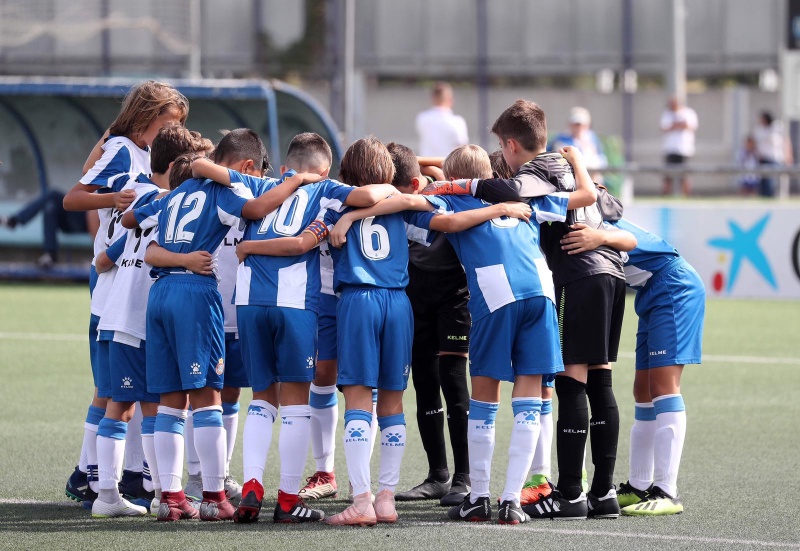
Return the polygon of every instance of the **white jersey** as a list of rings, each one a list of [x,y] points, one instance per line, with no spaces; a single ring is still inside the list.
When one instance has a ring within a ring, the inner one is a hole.
[[[113,193],[121,190],[131,177],[140,174],[151,175],[149,148],[143,149],[126,137],[110,136],[102,146],[104,152],[102,156],[94,165],[79,181],[83,185],[101,186],[97,193]],[[105,250],[110,243],[111,236],[108,235],[108,227],[114,213],[114,208],[98,209],[100,225],[94,241],[94,256]]]
[[[454,149],[469,142],[466,122],[463,117],[455,114],[450,108],[434,106],[418,114],[416,120],[416,128],[419,139],[419,155],[443,157],[447,155]]]
[[[222,302],[224,317],[224,333],[238,333],[237,324],[236,307],[233,300],[236,284],[239,262],[235,252],[236,246],[243,238],[244,230],[240,227],[231,227],[228,233],[215,253],[218,279],[218,289],[222,298]]]
[[[145,340],[145,322],[147,314],[147,299],[153,282],[150,276],[150,266],[144,263],[144,256],[150,242],[159,235],[155,227],[144,230],[137,228],[130,230],[123,228],[122,233],[106,251],[115,264],[115,275],[111,283],[109,292],[105,298],[98,328],[102,331],[113,331],[125,333],[137,339]],[[134,180],[132,180],[122,189],[133,189],[136,193],[136,198],[129,209],[143,206],[155,199],[162,190],[142,174]]]
[[[693,156],[695,152],[695,133],[698,127],[698,119],[695,111],[689,107],[683,106],[676,111],[666,110],[662,115],[660,124],[663,131],[663,138],[662,147],[665,154],[677,154],[687,157]],[[679,122],[686,123],[687,127],[683,129],[669,130],[672,125]]]

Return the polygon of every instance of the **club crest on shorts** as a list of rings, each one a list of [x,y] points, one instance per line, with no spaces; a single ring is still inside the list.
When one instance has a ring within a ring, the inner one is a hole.
[[[215,368],[215,371],[217,375],[222,375],[224,371],[225,363],[225,362],[224,358],[219,358]]]

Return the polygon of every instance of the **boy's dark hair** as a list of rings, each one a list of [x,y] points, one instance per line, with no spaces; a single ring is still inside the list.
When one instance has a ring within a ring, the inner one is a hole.
[[[256,167],[261,170],[262,174],[266,173],[269,169],[269,161],[267,151],[262,141],[256,132],[248,128],[240,128],[229,131],[222,137],[217,146],[214,153],[214,161],[218,164],[230,164],[235,162],[249,159],[253,161]]]
[[[155,137],[151,149],[151,169],[153,173],[164,174],[169,170],[169,164],[182,154],[193,152],[200,152],[205,153],[214,149],[211,141],[201,136],[198,132],[190,131],[181,125],[173,123],[164,126]]]
[[[539,152],[545,150],[547,141],[547,128],[545,114],[541,107],[531,101],[519,99],[500,115],[491,128],[491,132],[497,135],[501,140],[514,139],[526,150],[532,152]]]
[[[175,189],[186,180],[193,178],[191,167],[191,162],[198,158],[201,158],[205,156],[202,152],[193,152],[183,154],[176,158],[169,176],[169,186],[171,191]]]
[[[493,172],[495,177],[503,179],[510,179],[514,178],[514,174],[510,167],[505,160],[502,154],[502,150],[494,150],[489,156]]]
[[[332,160],[332,152],[330,147],[323,137],[316,133],[310,132],[306,132],[297,135],[292,139],[288,147],[286,158],[283,164],[300,172],[307,172],[323,167],[327,168],[331,166]]]
[[[415,153],[407,146],[395,142],[391,142],[385,146],[391,156],[395,171],[395,175],[391,183],[396,186],[409,186],[413,178],[420,176],[420,167]]]
[[[371,184],[386,183],[393,182],[395,171],[391,156],[383,143],[373,136],[356,140],[346,151],[341,162],[339,177],[344,183],[358,187]]]

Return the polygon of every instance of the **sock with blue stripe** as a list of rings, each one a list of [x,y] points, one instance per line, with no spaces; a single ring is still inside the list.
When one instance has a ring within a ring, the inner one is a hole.
[[[310,442],[311,411],[308,405],[281,406],[282,421],[279,438],[280,472],[279,489],[285,493],[293,495],[298,494]]]
[[[370,426],[370,440],[371,444],[370,453],[370,460],[372,457],[373,453],[379,427],[377,415],[377,411],[378,389],[372,389],[372,404],[373,402],[372,413],[373,417]]]
[[[154,436],[156,416],[144,416],[142,422],[142,445],[145,458],[145,463],[143,471],[143,486],[146,491],[156,491],[160,494],[161,489],[155,452]]]
[[[255,479],[261,484],[263,481],[263,474],[267,456],[271,443],[274,423],[277,417],[277,409],[271,404],[264,400],[252,400],[248,408],[243,435],[243,464],[244,482]]]
[[[230,471],[230,464],[237,437],[238,430],[240,406],[239,402],[222,402],[222,419],[226,437],[226,459],[225,470],[226,476]]]
[[[635,403],[634,420],[630,435],[629,466],[629,484],[639,490],[645,490],[652,484],[654,473],[654,443],[656,427],[656,413],[652,402],[647,403]]]
[[[512,501],[519,506],[521,489],[526,480],[534,455],[540,431],[540,417],[542,402],[540,398],[532,397],[520,397],[512,399],[512,404],[514,419],[508,454],[508,463],[505,487],[500,497],[501,501]]]
[[[343,442],[349,478],[353,488],[353,495],[357,496],[371,491],[370,460],[372,450],[371,433],[371,424],[373,420],[372,412],[361,410],[346,410],[344,417],[345,424]]]
[[[553,428],[552,399],[542,399],[540,418],[540,429],[533,460],[531,464],[530,475],[548,478],[551,476],[552,464],[552,446]],[[539,481],[544,482],[540,477]]]
[[[144,457],[141,436],[141,427],[142,419],[141,406],[137,403],[132,417],[128,423],[128,429],[126,434],[124,467],[125,471],[129,471],[141,473],[143,469]]]
[[[686,418],[685,405],[681,394],[672,394],[657,397],[653,399],[653,403],[656,416],[656,428],[654,440],[654,485],[659,487],[672,497],[677,497],[677,479],[686,431]]]
[[[166,492],[177,492],[182,491],[182,480],[184,457],[184,428],[188,411],[159,405],[154,428],[154,444],[161,486],[162,490]]]
[[[334,468],[335,437],[339,414],[337,390],[335,385],[320,387],[312,383],[310,390],[311,426],[311,445],[317,471],[326,472],[333,472]]]
[[[98,499],[107,503],[116,503],[121,499],[118,489],[118,485],[121,477],[125,453],[125,437],[128,426],[126,422],[105,418],[99,422],[97,437],[97,445],[99,484]]]
[[[222,405],[194,409],[193,414],[195,445],[200,462],[204,492],[221,492],[224,488],[225,468],[227,455],[225,433],[222,417]]]
[[[479,401],[471,399],[468,416],[468,431],[469,459],[471,483],[471,493],[470,498],[472,503],[476,502],[478,497],[490,497],[490,486],[491,465],[495,442],[495,420],[499,404]]]
[[[79,469],[83,472],[87,473],[90,489],[97,492],[99,488],[98,481],[98,461],[96,448],[98,425],[105,415],[106,411],[105,409],[90,405],[88,409],[84,427],[84,436],[82,446],[81,458],[86,462],[79,464]]]
[[[400,477],[400,469],[405,449],[406,437],[406,426],[404,413],[397,414],[378,418],[381,434],[381,441],[380,462],[378,484],[379,482],[378,492],[387,489],[394,493]]]
[[[200,474],[201,470],[199,457],[196,450],[195,443],[195,439],[193,419],[193,411],[190,407],[184,426],[184,436],[187,471],[189,475],[196,475]]]

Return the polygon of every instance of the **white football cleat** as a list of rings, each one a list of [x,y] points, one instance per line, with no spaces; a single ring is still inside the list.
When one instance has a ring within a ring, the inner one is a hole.
[[[107,503],[98,499],[95,500],[92,505],[92,518],[110,518],[126,516],[144,516],[148,514],[148,509],[131,503],[122,497],[117,503]]]

